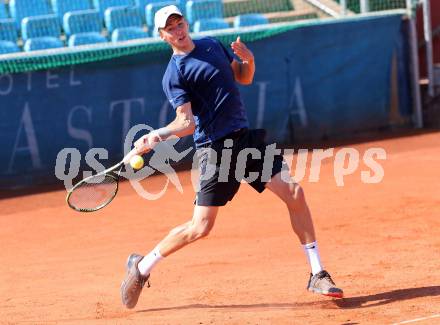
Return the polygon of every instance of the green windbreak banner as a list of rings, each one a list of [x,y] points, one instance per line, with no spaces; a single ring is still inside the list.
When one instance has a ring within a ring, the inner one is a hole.
[[[59,68],[65,66],[69,66],[114,59],[143,53],[145,54],[163,52],[169,52],[170,50],[168,45],[158,38],[152,39],[148,39],[124,42],[120,44],[105,44],[81,46],[77,48],[66,48],[40,51],[33,53],[17,53],[0,56],[0,73],[14,73]],[[214,32],[208,33],[224,43],[230,43],[239,35],[244,42],[250,42],[265,39],[311,23],[307,21],[301,24],[287,23],[275,24],[263,27],[246,28],[219,33]],[[204,34],[200,33],[196,36],[201,38]]]

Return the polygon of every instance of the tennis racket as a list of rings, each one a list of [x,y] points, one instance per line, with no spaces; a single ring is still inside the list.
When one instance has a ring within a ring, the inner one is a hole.
[[[92,212],[100,210],[109,204],[117,194],[118,190],[119,177],[123,166],[129,163],[132,157],[138,153],[135,147],[127,154],[121,162],[97,174],[87,177],[76,184],[68,193],[66,199],[68,206],[74,210],[81,212]]]

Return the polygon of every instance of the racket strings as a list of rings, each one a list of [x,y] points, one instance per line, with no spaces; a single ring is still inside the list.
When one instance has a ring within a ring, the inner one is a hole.
[[[118,188],[118,178],[111,175],[107,174],[105,175],[101,175],[92,178],[87,181],[84,181],[78,184],[72,191],[68,199],[69,204],[76,209],[82,211],[94,211],[106,205],[113,199],[117,192]]]

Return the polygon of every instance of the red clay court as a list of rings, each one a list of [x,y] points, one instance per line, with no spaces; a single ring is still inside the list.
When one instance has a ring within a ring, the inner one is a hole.
[[[337,301],[305,291],[309,269],[304,253],[292,231],[285,207],[269,191],[259,195],[249,186],[243,185],[234,201],[221,211],[211,235],[162,261],[152,273],[151,288],[145,289],[135,310],[126,310],[121,303],[119,288],[125,272],[125,260],[131,252],[146,253],[174,226],[191,218],[194,194],[188,171],[178,174],[185,190],[181,195],[172,185],[163,197],[156,201],[147,201],[138,196],[128,182],[123,182],[119,194],[109,206],[97,213],[83,214],[70,210],[65,203],[65,190],[0,200],[0,234],[2,249],[0,255],[0,324],[299,324],[440,324],[440,133],[436,132],[353,145],[361,154],[371,147],[384,147],[387,153],[387,160],[380,162],[386,172],[383,181],[377,184],[361,183],[360,172],[367,169],[362,163],[354,174],[345,178],[345,187],[337,187],[333,175],[332,159],[322,165],[319,183],[308,182],[308,168],[303,185],[313,214],[324,267],[331,272],[337,284],[344,289],[346,298]],[[144,187],[151,191],[159,191],[167,180],[163,175],[143,180]]]

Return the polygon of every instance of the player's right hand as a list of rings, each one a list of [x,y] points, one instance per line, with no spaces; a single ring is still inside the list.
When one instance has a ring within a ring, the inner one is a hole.
[[[134,145],[139,155],[140,154],[144,154],[150,151],[162,140],[161,138],[156,131],[157,130],[154,130],[149,133],[143,136],[134,143]]]

